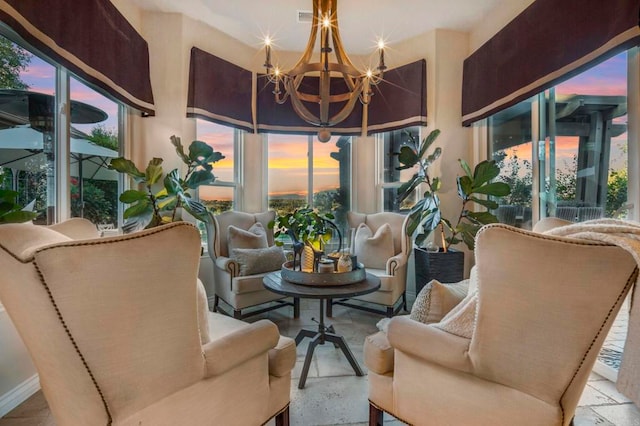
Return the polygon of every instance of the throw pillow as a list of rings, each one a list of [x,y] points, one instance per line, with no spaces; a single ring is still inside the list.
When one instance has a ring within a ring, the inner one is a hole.
[[[425,285],[417,296],[411,310],[410,317],[413,320],[428,324],[438,322],[450,311],[464,299],[468,292],[469,284],[469,280],[464,280],[458,283],[447,284],[443,284],[436,280],[432,280],[426,285]]]
[[[475,325],[477,298],[477,294],[473,293],[468,296],[448,313],[439,323],[433,324],[434,327],[455,335],[471,339]]]
[[[393,239],[391,228],[389,224],[385,223],[378,229],[374,235],[369,227],[362,222],[358,227],[355,234],[355,239],[354,250],[359,262],[364,264],[366,268],[379,269],[385,269],[387,260],[395,255]]]
[[[233,258],[237,261],[240,267],[240,276],[246,276],[279,270],[286,259],[282,248],[278,246],[254,249],[234,249],[232,253]]]
[[[266,234],[265,230],[260,222],[255,222],[247,231],[229,224],[227,235],[228,252],[230,256],[234,249],[252,249],[267,248],[268,246]]]

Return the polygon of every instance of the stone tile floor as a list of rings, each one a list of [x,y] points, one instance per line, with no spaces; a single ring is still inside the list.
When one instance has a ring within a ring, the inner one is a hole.
[[[331,344],[319,345],[316,349],[305,388],[299,391],[298,382],[309,338],[305,340],[298,348],[298,359],[293,375],[291,390],[291,424],[307,426],[336,425],[366,425],[368,417],[367,388],[367,376],[357,377],[339,349],[335,349]],[[593,372],[581,398],[575,419],[575,426],[629,426],[640,425],[640,410],[616,391],[614,383]],[[336,332],[344,336],[356,358],[365,372],[362,346],[366,335],[376,332],[376,325],[381,316],[342,307],[334,307],[334,316],[327,322],[334,324]],[[55,424],[42,393],[38,392],[0,420],[0,426],[51,426]],[[277,324],[282,334],[293,337],[303,328],[316,329],[319,312],[319,300],[303,300],[301,304],[301,317],[295,320],[291,318],[291,313],[284,309],[250,319],[268,318]],[[618,321],[609,335],[607,342],[610,348],[624,340],[625,323]],[[385,414],[385,425],[392,426],[405,424]],[[624,321],[624,313],[620,320]]]

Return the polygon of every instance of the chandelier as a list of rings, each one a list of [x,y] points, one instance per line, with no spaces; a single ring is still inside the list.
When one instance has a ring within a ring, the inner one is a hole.
[[[273,94],[277,103],[282,105],[289,97],[295,113],[305,121],[321,128],[318,132],[318,141],[326,142],[332,137],[329,128],[343,121],[349,116],[358,100],[364,105],[368,104],[372,95],[371,86],[380,83],[386,68],[384,60],[384,42],[380,39],[378,43],[379,58],[376,69],[362,71],[355,67],[344,50],[338,29],[337,8],[337,0],[313,0],[313,19],[310,35],[305,51],[294,67],[288,71],[283,71],[271,62],[271,38],[265,37],[265,66],[268,79],[274,86]],[[316,94],[303,91],[302,81],[305,77],[315,77],[319,84]],[[344,80],[346,91],[332,94],[332,77],[337,77]],[[320,49],[318,62],[311,62],[318,34],[320,32]],[[329,106],[334,103],[344,103],[338,112],[331,116]],[[304,102],[317,104],[319,114],[315,115],[305,106]]]

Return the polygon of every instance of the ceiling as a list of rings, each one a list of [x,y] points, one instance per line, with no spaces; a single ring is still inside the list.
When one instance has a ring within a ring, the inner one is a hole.
[[[366,54],[374,51],[377,38],[382,36],[389,45],[438,28],[469,31],[482,20],[493,9],[508,2],[510,0],[402,0],[398,1],[344,0],[338,4],[338,18],[341,37],[346,49],[356,54]],[[303,51],[309,35],[310,24],[297,23],[297,10],[311,11],[313,0],[275,0],[269,1],[245,0],[130,0],[143,9],[167,12],[177,12],[206,23],[253,47],[260,47],[263,37],[268,34],[275,39],[276,48],[280,50]]]

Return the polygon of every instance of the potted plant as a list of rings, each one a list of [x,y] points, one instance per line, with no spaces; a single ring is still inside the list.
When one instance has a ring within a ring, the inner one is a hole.
[[[283,246],[283,242],[277,239],[284,234],[288,235],[291,239],[294,252],[293,269],[298,265],[302,271],[301,255],[305,245],[313,249],[314,255],[314,271],[320,258],[324,253],[324,245],[332,238],[334,229],[336,231],[339,239],[339,252],[342,246],[342,236],[339,230],[333,221],[334,217],[331,213],[322,214],[316,209],[307,206],[303,208],[297,208],[292,212],[279,215],[272,221],[267,226],[274,230],[275,245]]]
[[[457,192],[462,202],[460,212],[456,218],[450,220],[442,216],[438,193],[442,184],[440,177],[429,176],[429,167],[441,156],[442,148],[436,147],[431,153],[429,149],[441,132],[436,128],[420,142],[409,133],[409,143],[401,147],[398,158],[401,165],[398,170],[418,168],[411,179],[398,188],[399,203],[405,199],[422,184],[427,186],[422,198],[410,210],[407,228],[407,233],[415,239],[416,283],[416,292],[433,278],[443,282],[455,282],[463,279],[464,269],[464,253],[450,247],[463,242],[470,250],[474,249],[475,235],[483,225],[498,222],[497,218],[489,211],[475,212],[470,209],[470,203],[476,203],[490,210],[498,208],[498,204],[492,200],[479,197],[484,196],[504,197],[510,193],[510,187],[504,182],[491,182],[500,174],[500,169],[494,160],[485,160],[477,164],[473,171],[466,161],[458,159],[464,174],[457,177]],[[436,250],[425,251],[422,247],[429,236],[434,230],[439,230],[441,247]]]
[[[188,153],[185,153],[179,137],[171,136],[171,142],[174,146],[179,157],[187,167],[187,171],[183,179],[178,169],[174,169],[165,175],[162,166],[163,158],[153,158],[148,164],[144,171],[139,170],[133,162],[122,157],[112,159],[109,168],[128,175],[138,184],[139,188],[127,190],[120,195],[120,201],[130,205],[124,212],[125,223],[123,229],[126,233],[145,228],[151,228],[166,223],[181,220],[181,208],[185,210],[197,219],[206,222],[210,220],[206,207],[192,198],[189,191],[197,189],[201,185],[213,183],[215,179],[212,170],[212,164],[224,158],[224,156],[202,141],[193,141],[188,148]],[[155,187],[161,184],[160,190]]]

